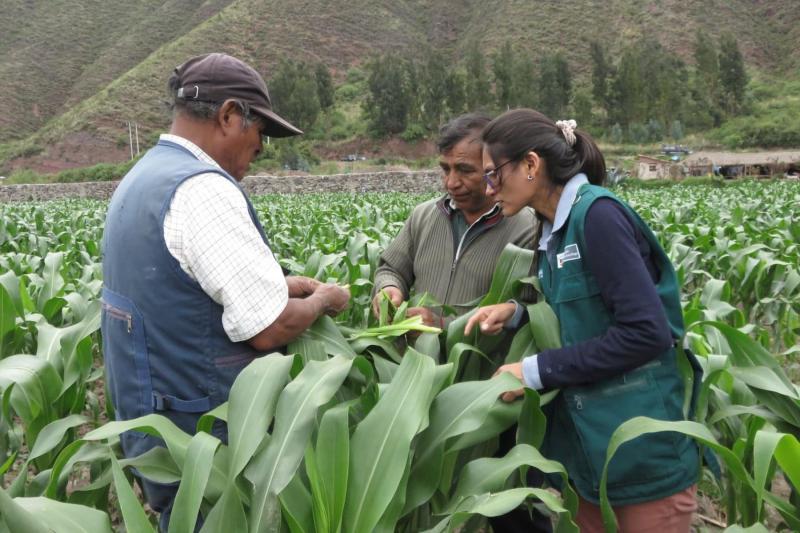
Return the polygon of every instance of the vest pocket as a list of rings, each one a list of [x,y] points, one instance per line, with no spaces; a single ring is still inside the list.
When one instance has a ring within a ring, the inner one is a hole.
[[[661,420],[670,420],[662,396],[650,370],[642,371],[635,371],[594,386],[570,388],[565,399],[581,445],[587,458],[591,471],[592,489],[599,494],[599,486],[609,441],[615,430],[626,421],[639,415]],[[675,469],[681,466],[674,433],[665,432],[645,435],[622,445],[612,459],[609,468],[607,485],[609,489],[646,483],[674,475]]]
[[[565,275],[560,281],[553,302],[553,309],[565,324],[579,324],[579,327],[562,327],[562,344],[569,345],[604,334],[611,324],[612,315],[598,310],[605,310],[605,305],[602,300],[600,289],[593,275],[586,271]]]
[[[126,420],[139,417],[151,412],[152,394],[143,318],[133,302],[129,299],[104,287],[102,294],[101,322],[105,373],[109,391],[117,420]],[[147,435],[140,432],[130,431],[122,435],[122,445],[126,453],[136,447],[136,443]]]
[[[591,297],[600,294],[600,289],[594,277],[589,272],[578,272],[578,273],[567,275],[560,280],[557,293],[554,297],[554,303],[561,303]]]

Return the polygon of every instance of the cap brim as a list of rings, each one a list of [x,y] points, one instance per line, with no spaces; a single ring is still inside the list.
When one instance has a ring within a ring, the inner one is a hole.
[[[258,115],[265,119],[266,123],[262,133],[268,136],[277,138],[294,136],[303,134],[303,131],[293,125],[272,111],[262,107],[254,106],[250,108]]]

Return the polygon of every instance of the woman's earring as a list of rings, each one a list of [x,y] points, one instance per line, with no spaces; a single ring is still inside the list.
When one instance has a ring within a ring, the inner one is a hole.
[[[528,173],[527,180],[529,181],[533,181],[534,179],[534,177],[529,174]]]

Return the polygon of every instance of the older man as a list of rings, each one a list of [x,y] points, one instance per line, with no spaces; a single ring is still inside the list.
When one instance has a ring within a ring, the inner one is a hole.
[[[174,108],[171,129],[124,177],[109,205],[103,242],[103,269],[104,275],[102,329],[107,379],[117,419],[129,419],[155,412],[165,415],[185,431],[193,434],[200,415],[226,401],[234,379],[245,366],[266,351],[276,351],[307,329],[321,314],[338,314],[349,302],[348,290],[306,278],[286,277],[269,248],[268,240],[250,201],[238,183],[262,148],[262,136],[284,137],[303,133],[273,111],[265,82],[251,66],[231,56],[216,53],[191,58],[175,69],[167,87]],[[165,532],[177,488],[144,481],[145,494],[152,508],[162,513],[161,527]],[[158,439],[139,433],[123,434],[122,445],[125,455],[134,457],[161,443]],[[214,434],[225,440],[225,427],[215,427]]]
[[[481,131],[491,118],[478,112],[457,117],[442,127],[437,145],[445,195],[417,206],[398,235],[381,256],[381,262],[375,276],[373,306],[377,314],[382,291],[396,306],[408,299],[412,288],[418,295],[427,292],[441,305],[453,307],[459,315],[474,307],[474,301],[488,292],[497,258],[508,243],[530,249],[534,237],[536,220],[532,210],[525,209],[513,218],[504,218],[500,208],[486,194],[486,187],[483,177]],[[426,324],[440,326],[445,323],[441,308],[418,307],[409,309],[409,315],[422,315]]]

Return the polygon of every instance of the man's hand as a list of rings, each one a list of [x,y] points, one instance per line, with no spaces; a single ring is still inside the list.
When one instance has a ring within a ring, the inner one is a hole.
[[[468,335],[476,325],[480,325],[480,333],[492,335],[500,333],[504,325],[514,314],[516,307],[514,303],[502,303],[479,308],[469,319],[465,327],[464,334]]]
[[[384,298],[383,293],[385,293],[394,307],[398,307],[402,304],[404,299],[402,291],[398,287],[392,286],[387,286],[377,292],[372,302],[373,313],[376,318],[380,318],[380,303],[382,298]]]
[[[426,307],[412,307],[407,309],[406,314],[407,317],[420,316],[422,317],[424,325],[439,328],[443,328],[443,322],[441,317]]]
[[[288,294],[290,298],[304,298],[314,293],[315,291],[322,283],[315,279],[303,276],[289,276],[285,277],[288,288]]]
[[[325,315],[334,316],[338,314],[346,308],[349,302],[350,297],[350,293],[348,289],[335,284],[324,284],[320,283],[315,290],[314,294],[321,298],[325,306]]]
[[[509,373],[515,376],[521,381],[523,381],[522,368],[522,364],[521,362],[515,363],[503,365],[494,373],[493,377],[503,373]],[[506,402],[512,402],[524,395],[524,388],[521,388],[506,392],[501,395],[502,400]]]

